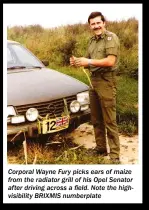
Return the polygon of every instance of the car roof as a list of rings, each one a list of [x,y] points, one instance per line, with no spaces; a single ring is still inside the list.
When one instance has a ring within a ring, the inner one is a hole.
[[[7,40],[7,43],[15,43],[19,44],[20,43],[15,41],[9,40]]]

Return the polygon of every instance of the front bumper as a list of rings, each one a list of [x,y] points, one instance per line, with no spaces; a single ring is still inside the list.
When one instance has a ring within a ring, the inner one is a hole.
[[[37,123],[36,122],[30,123],[16,125],[8,124],[7,127],[7,138],[9,142],[9,136],[14,136],[18,134],[19,136],[19,133],[23,133],[25,132],[28,138],[29,137],[36,137],[38,136],[38,132]],[[87,110],[78,114],[72,115],[70,119],[70,124],[68,130],[71,127],[75,128],[74,129],[78,127],[78,126],[82,124],[90,121],[90,109]]]

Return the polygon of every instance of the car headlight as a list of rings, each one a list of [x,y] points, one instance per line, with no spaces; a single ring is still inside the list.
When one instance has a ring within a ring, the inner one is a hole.
[[[38,110],[35,108],[29,108],[26,113],[26,117],[28,121],[35,121],[38,117]]]
[[[89,102],[90,104],[89,99],[89,91],[87,91],[77,94],[77,101],[80,103],[81,107],[81,111],[85,111],[85,110],[89,109]]]
[[[77,100],[81,105],[88,104],[89,104],[89,93],[90,92],[87,91],[77,94]]]
[[[13,106],[8,106],[7,109],[7,117],[10,116],[15,116],[16,114],[16,112]]]
[[[70,105],[70,110],[72,113],[76,113],[77,112],[80,110],[80,103],[76,100],[75,100],[71,102]]]
[[[25,122],[25,118],[24,115],[20,115],[16,116],[11,117],[11,119],[10,120],[12,124],[18,124],[24,122]]]

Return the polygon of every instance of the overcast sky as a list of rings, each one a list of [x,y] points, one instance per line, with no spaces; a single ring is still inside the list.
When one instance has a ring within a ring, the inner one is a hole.
[[[3,4],[3,18],[4,22],[7,26],[22,25],[20,26],[39,24],[43,27],[46,28],[56,27],[65,25],[69,24],[82,23],[86,23],[88,17],[91,12],[95,11],[99,11],[103,13],[107,19],[108,20],[122,20],[122,19],[126,20],[129,18],[134,17],[139,20],[142,20],[142,4],[102,4],[98,3],[100,4]]]

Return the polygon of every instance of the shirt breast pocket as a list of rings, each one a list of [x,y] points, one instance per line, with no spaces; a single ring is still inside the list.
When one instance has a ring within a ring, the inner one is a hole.
[[[97,49],[97,57],[100,59],[105,57],[106,55],[106,53],[105,48],[101,48],[101,47]]]
[[[102,46],[98,47],[97,49],[99,52],[104,51],[104,47],[100,47]]]

